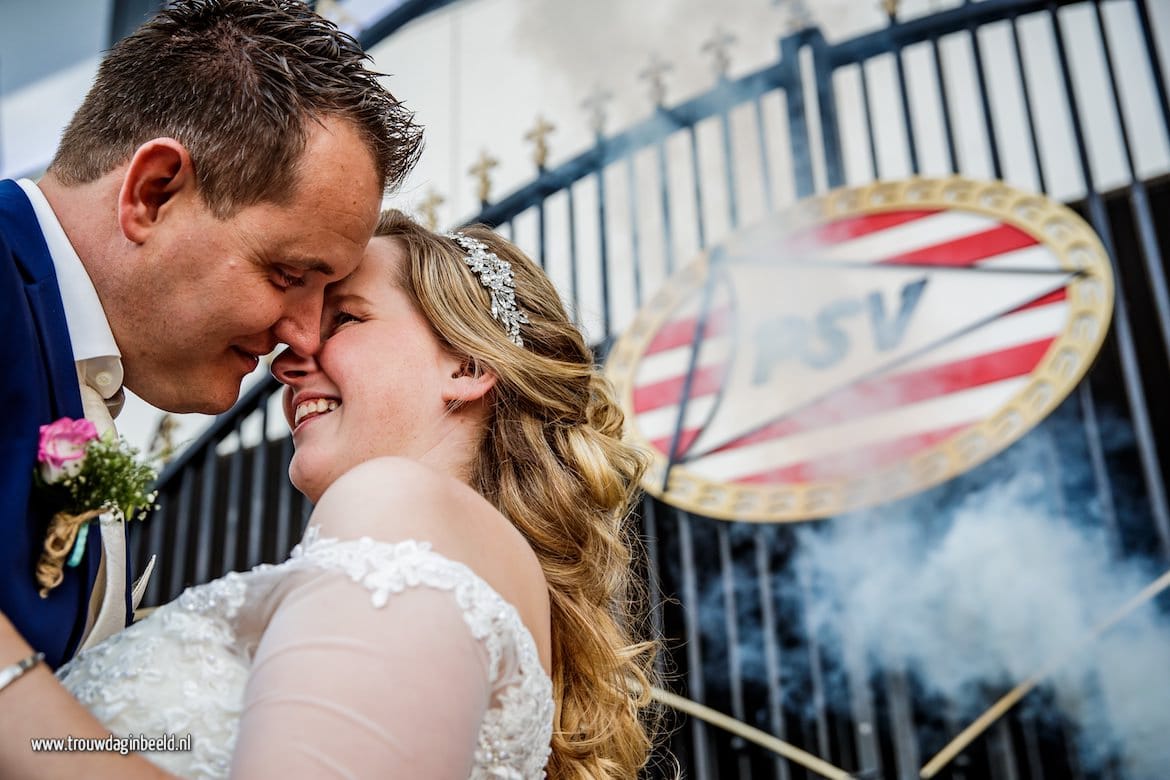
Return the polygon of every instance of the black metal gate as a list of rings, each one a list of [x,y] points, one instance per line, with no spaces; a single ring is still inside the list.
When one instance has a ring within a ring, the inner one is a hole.
[[[1170,109],[1154,17],[1170,10],[1138,0],[1051,2],[984,0],[889,27],[832,45],[814,28],[783,38],[777,63],[673,107],[659,107],[650,119],[616,136],[598,135],[593,148],[483,209],[475,219],[498,227],[541,260],[601,352],[681,262],[751,219],[806,196],[845,184],[917,174],[998,178],[1063,199],[1086,217],[1110,251],[1118,286],[1113,329],[1093,371],[1056,413],[1009,451],[948,484],[869,513],[920,521],[935,538],[948,533],[965,498],[1013,480],[1021,455],[1038,464],[1036,489],[1071,526],[1101,531],[1100,540],[1121,561],[1141,561],[1160,571],[1170,563],[1170,518],[1165,487],[1170,450],[1170,309],[1165,258],[1170,250],[1170,163],[1148,150],[1170,146]],[[641,511],[655,626],[669,645],[663,666],[671,689],[797,745],[858,776],[916,778],[923,764],[978,713],[943,697],[911,664],[880,664],[840,626],[817,616],[824,583],[797,558],[852,517],[796,526],[723,522],[695,516],[647,498]],[[160,515],[133,536],[133,554],[139,563],[156,551],[162,560],[144,603],[161,604],[187,585],[285,555],[311,511],[286,480],[292,440],[269,435],[273,382],[255,388],[161,476]],[[1067,718],[1052,691],[1040,690],[989,729],[938,776],[960,778],[1139,777],[1108,749],[1095,759],[1084,752],[1085,722]],[[698,719],[680,720],[668,746],[688,777],[814,777],[810,771]],[[988,705],[1018,680],[987,679],[979,692]],[[1147,681],[1154,697],[1170,701],[1170,676]]]

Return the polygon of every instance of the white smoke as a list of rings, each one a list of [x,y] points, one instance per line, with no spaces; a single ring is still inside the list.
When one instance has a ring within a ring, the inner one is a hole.
[[[713,80],[711,58],[701,52],[717,27],[727,30],[738,39],[731,49],[733,68],[739,70],[746,62],[761,63],[773,62],[778,52],[777,42],[783,30],[784,14],[763,0],[727,0],[716,3],[700,0],[652,0],[645,2],[606,0],[585,3],[568,0],[523,0],[512,42],[516,50],[533,58],[583,98],[596,84],[605,87],[615,97],[608,128],[614,131],[648,115],[651,104],[648,84],[639,78],[653,54],[670,63],[673,69],[666,75],[668,105],[679,102],[680,98],[709,88]]]
[[[982,488],[932,516],[874,509],[860,516],[837,519],[822,533],[804,533],[797,561],[815,584],[815,597],[806,603],[819,636],[847,636],[851,645],[861,645],[874,668],[909,671],[926,689],[969,718],[975,717],[1009,689],[1069,656],[1043,683],[1062,714],[1076,727],[1082,760],[1091,768],[1116,759],[1125,778],[1162,778],[1170,764],[1170,622],[1155,604],[1147,604],[1083,650],[1067,654],[1094,633],[1095,628],[1160,573],[1140,562],[1119,559],[1103,527],[1086,525],[1053,511],[1053,487],[1036,470],[1035,448],[1026,440],[1004,456],[1020,467],[1005,481]],[[841,647],[829,647],[840,661]],[[906,505],[921,509],[923,501]]]

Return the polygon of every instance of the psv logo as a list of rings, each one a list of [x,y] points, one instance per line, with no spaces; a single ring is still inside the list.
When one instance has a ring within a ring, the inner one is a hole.
[[[628,436],[652,451],[655,460],[645,479],[646,490],[677,506],[711,517],[737,520],[790,521],[824,517],[898,498],[944,481],[982,462],[1012,443],[1054,409],[1086,373],[1107,331],[1114,288],[1106,254],[1096,235],[1075,213],[1052,200],[1003,185],[954,178],[941,180],[914,179],[839,190],[804,203],[710,250],[669,281],[613,348],[606,368],[626,408]]]

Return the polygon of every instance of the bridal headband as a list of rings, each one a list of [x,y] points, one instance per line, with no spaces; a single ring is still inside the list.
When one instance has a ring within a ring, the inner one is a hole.
[[[465,235],[459,231],[445,234],[468,253],[463,259],[465,263],[477,276],[481,285],[489,291],[491,298],[491,311],[493,318],[502,324],[511,341],[518,346],[523,347],[523,343],[520,333],[520,325],[530,322],[525,313],[518,309],[515,299],[515,279],[511,264],[489,251],[487,245],[477,239]]]

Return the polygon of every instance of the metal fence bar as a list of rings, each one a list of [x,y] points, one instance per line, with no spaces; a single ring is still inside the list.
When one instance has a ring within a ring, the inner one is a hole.
[[[767,681],[767,707],[770,731],[781,740],[787,740],[786,729],[782,712],[783,704],[782,700],[781,659],[779,643],[779,627],[776,619],[774,597],[772,586],[772,574],[769,564],[769,541],[762,526],[757,526],[753,533],[754,553],[757,583],[760,591],[761,623],[764,647],[765,672]],[[774,761],[775,777],[779,780],[790,780],[790,772],[787,760],[777,757]]]
[[[210,552],[215,537],[214,528],[215,488],[218,476],[217,472],[218,458],[216,448],[208,448],[204,456],[199,511],[189,542],[195,546],[196,552],[194,568],[192,573],[194,582],[205,582],[212,578]],[[206,541],[200,544],[200,537]]]
[[[1094,478],[1094,484],[1103,523],[1110,531],[1114,540],[1120,540],[1121,534],[1116,512],[1112,479],[1109,473],[1103,445],[1103,439],[1098,420],[1097,407],[1090,381],[1082,381],[1076,390],[1079,403],[1082,423]]]
[[[762,101],[761,97],[757,96],[753,103],[756,128],[760,154],[760,168],[762,177],[765,207],[766,213],[771,213],[775,203],[771,173],[765,124]]]
[[[819,31],[814,30],[811,36],[812,61],[816,77],[818,106],[822,139],[823,160],[825,164],[826,180],[828,187],[833,188],[843,186],[846,181],[837,109],[837,102],[833,81],[835,66],[828,54],[830,48]]]
[[[896,74],[906,140],[911,170],[915,176],[921,171],[918,154],[918,145],[913,123],[913,117],[903,58],[903,49],[899,47],[892,52],[896,68]]]
[[[261,405],[261,437],[253,455],[251,478],[252,482],[248,520],[245,567],[250,568],[262,562],[262,532],[265,516],[267,488],[267,458],[270,445],[267,435],[269,420],[269,404],[265,403]]]
[[[146,591],[141,602],[143,606],[157,606],[162,602],[164,593],[162,566],[167,557],[165,538],[168,529],[173,532],[178,522],[177,514],[181,512],[182,502],[188,499],[187,487],[190,483],[190,470],[185,470],[178,484],[179,489],[164,495],[160,491],[159,498],[160,508],[154,516],[154,521],[149,523],[145,543],[145,554],[139,553],[134,560],[140,562],[146,558],[146,554],[156,555],[156,565],[158,569],[148,582]],[[172,519],[166,523],[158,521],[165,517]],[[177,513],[171,509],[176,506],[180,507]],[[172,543],[170,550],[176,549]]]
[[[1158,101],[1159,108],[1162,115],[1164,126],[1170,127],[1170,104],[1163,67],[1160,61],[1157,42],[1153,33],[1153,29],[1146,0],[1135,0],[1135,5],[1143,38]]]
[[[1020,775],[1015,760],[1009,725],[1006,720],[1001,720],[988,731],[985,739],[990,765],[998,770],[994,776],[999,780],[1019,780]]]
[[[671,224],[671,214],[668,169],[664,142],[660,139],[656,146],[663,228],[664,251],[667,273],[672,273],[675,269],[676,259]]]
[[[802,609],[803,627],[808,664],[809,680],[811,687],[811,702],[814,714],[813,719],[818,755],[825,756],[830,755],[829,728],[827,718],[827,693],[819,640],[807,609]],[[796,572],[801,595],[801,604],[811,603],[812,587],[808,567],[798,566]]]
[[[781,43],[781,63],[787,99],[787,111],[789,126],[789,137],[797,198],[810,197],[815,191],[815,183],[812,166],[812,157],[805,98],[800,65],[800,52],[804,39],[801,34],[785,38]]]
[[[989,154],[991,160],[993,179],[1003,179],[1003,169],[994,122],[981,46],[978,35],[978,28],[976,24],[969,22],[967,27],[971,43],[974,62],[974,67],[983,114]]]
[[[736,587],[736,570],[731,548],[729,525],[725,523],[717,523],[716,528],[718,550],[719,554],[724,616],[724,629],[726,634],[728,674],[730,680],[732,717],[741,722],[746,722],[746,714],[744,702],[743,667],[741,655]],[[740,777],[750,775],[750,769],[745,768],[747,755],[742,751],[746,743],[740,738],[734,738],[731,745],[740,751]]]
[[[707,244],[703,206],[701,172],[696,129],[693,125],[687,128],[689,141],[690,157],[693,174],[692,179],[696,214],[695,221],[698,237],[698,244],[700,248],[705,248]]]
[[[880,776],[882,765],[875,706],[870,683],[870,672],[865,649],[854,640],[845,629],[841,638],[844,658],[843,665],[848,680],[850,709],[853,716],[854,740],[856,747],[856,765],[861,776]]]
[[[860,76],[860,83],[864,113],[865,126],[871,163],[871,173],[874,180],[881,178],[881,166],[877,148],[876,136],[874,128],[868,77],[866,69],[866,60],[857,63]]]
[[[728,194],[728,210],[729,222],[732,228],[737,227],[739,223],[736,188],[736,180],[734,168],[734,157],[732,148],[730,119],[728,113],[724,112],[720,114],[721,131],[726,183]]]
[[[1041,192],[1048,192],[1047,180],[1040,152],[1040,144],[1034,117],[1034,112],[1031,88],[1023,57],[1023,52],[1018,27],[1018,19],[1013,16],[1010,20],[1010,28],[1012,36],[1014,60],[1021,90],[1025,116],[1027,122],[1031,154],[1036,171],[1038,187]]]
[[[639,236],[638,209],[637,203],[638,197],[634,159],[632,155],[626,158],[627,181],[631,250],[631,257],[635,305],[640,308],[644,300],[644,294],[642,274],[643,266]]]
[[[187,570],[186,559],[189,545],[197,542],[191,533],[190,510],[193,498],[191,494],[194,476],[186,471],[181,475],[179,509],[174,525],[173,554],[171,560],[163,561],[164,567],[170,569],[170,579],[169,586],[158,602],[169,600],[181,592],[185,584],[184,575]]]
[[[908,680],[904,671],[891,669],[883,675],[886,683],[892,737],[895,749],[896,778],[917,778],[922,761],[916,730],[914,726],[911,698]]]
[[[1154,226],[1147,191],[1137,171],[1130,136],[1130,130],[1121,101],[1112,48],[1101,5],[1093,3],[1098,32],[1103,49],[1109,88],[1122,143],[1121,147],[1130,180],[1129,191],[1134,210],[1139,241],[1148,276],[1149,288],[1153,297],[1163,348],[1170,358],[1170,294],[1168,290],[1164,264]],[[1170,134],[1170,123],[1164,127]]]
[[[688,669],[687,686],[690,699],[705,704],[705,688],[701,646],[700,603],[693,541],[692,518],[688,512],[679,512],[678,519],[680,566],[682,574],[683,597],[686,607],[684,611],[684,626]],[[709,760],[706,726],[699,718],[691,718],[690,723],[694,749],[693,777],[703,780],[712,776]]]
[[[565,190],[567,197],[567,222],[570,269],[570,296],[572,303],[572,315],[574,323],[580,326],[581,322],[581,310],[579,290],[575,200],[573,188],[571,184]]]
[[[609,278],[609,260],[607,234],[606,209],[605,166],[599,166],[596,172],[598,210],[598,226],[601,294],[602,300],[603,329],[601,342],[607,343],[611,337],[612,329]],[[598,141],[599,146],[603,142],[599,136]]]
[[[955,141],[954,128],[944,68],[941,53],[939,37],[931,35],[930,40],[935,77],[939,92],[939,96],[947,154],[948,168],[951,173],[956,173],[958,169],[958,158]]]
[[[274,540],[275,549],[273,555],[278,556],[288,551],[291,547],[289,532],[289,524],[292,513],[292,488],[290,480],[282,480],[278,494],[278,510]],[[281,462],[287,467],[291,460],[293,453],[293,443],[291,436],[281,440]]]
[[[218,565],[214,565],[212,577],[219,576],[224,573],[241,568],[241,563],[238,558],[240,527],[242,479],[244,452],[242,425],[248,418],[242,418],[236,428],[238,447],[229,455],[227,500],[223,520],[224,533],[221,559]]]
[[[538,236],[538,248],[537,257],[539,265],[543,269],[547,269],[546,250],[546,228],[545,199],[541,198],[537,204]]]
[[[1125,296],[1122,270],[1116,256],[1111,228],[1101,195],[1096,190],[1078,103],[1073,84],[1063,33],[1058,19],[1056,3],[1049,6],[1049,17],[1056,44],[1065,97],[1068,102],[1083,180],[1086,187],[1090,221],[1101,238],[1110,258],[1119,292],[1114,301],[1114,328],[1125,388],[1136,435],[1145,485],[1148,492],[1155,528],[1165,557],[1170,558],[1170,515],[1157,446],[1153,433]]]
[[[1020,723],[1024,741],[1024,752],[1029,780],[1045,780],[1044,762],[1042,757],[1036,719],[1032,714],[1026,711],[1022,711],[1016,716]]]

